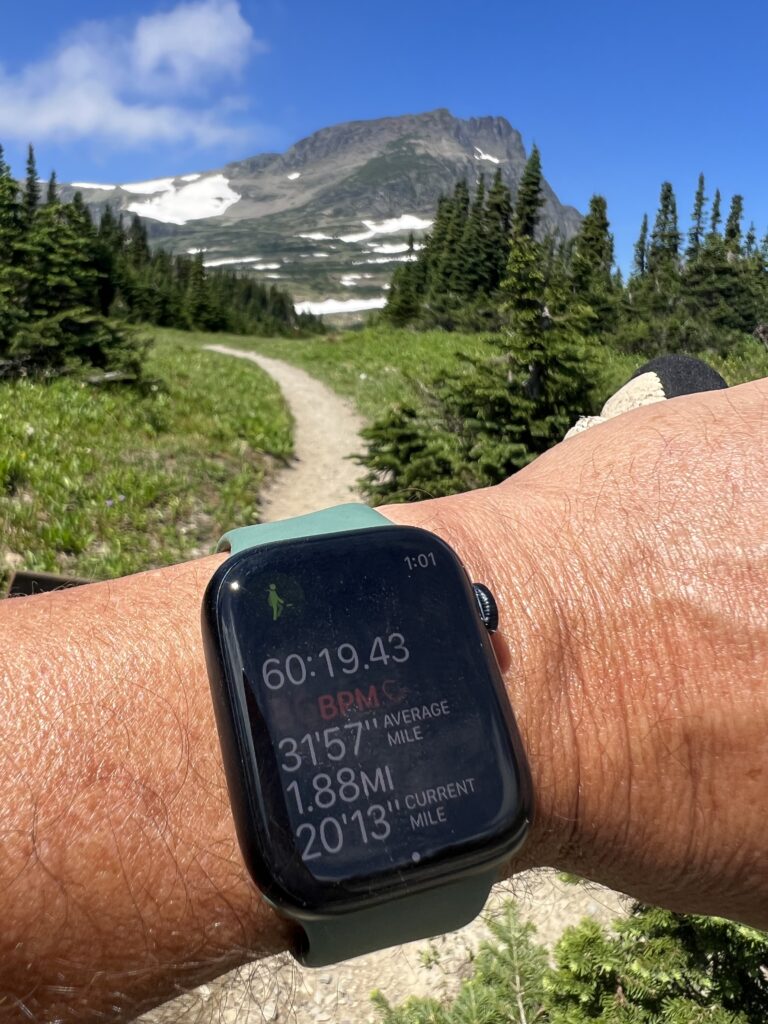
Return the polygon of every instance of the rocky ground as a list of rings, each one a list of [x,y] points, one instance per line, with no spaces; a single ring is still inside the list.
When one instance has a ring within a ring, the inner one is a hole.
[[[274,1021],[291,1024],[373,1024],[379,1019],[369,998],[377,988],[395,1005],[412,995],[451,998],[471,971],[471,954],[488,934],[486,919],[507,899],[516,898],[525,918],[536,924],[539,940],[551,946],[568,925],[575,924],[586,915],[606,923],[625,910],[621,897],[598,886],[562,882],[553,871],[527,872],[494,890],[483,916],[462,930],[424,942],[417,942],[357,958],[328,969],[313,970],[301,968],[288,956],[273,957],[237,971],[200,988],[141,1018],[147,1024],[261,1024]]]

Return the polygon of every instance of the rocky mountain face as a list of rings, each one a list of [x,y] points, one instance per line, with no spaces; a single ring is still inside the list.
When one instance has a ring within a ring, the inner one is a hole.
[[[114,210],[140,214],[148,228],[152,241],[176,252],[204,251],[208,266],[231,266],[278,282],[317,312],[376,308],[384,304],[388,281],[398,262],[407,259],[407,235],[413,230],[417,240],[429,229],[439,195],[451,191],[460,178],[474,183],[484,173],[489,180],[499,167],[514,196],[527,158],[520,135],[503,117],[459,119],[443,108],[429,113],[346,123],[318,131],[281,154],[263,154],[229,164],[224,168],[153,181],[115,185],[76,182],[61,189],[67,199],[78,189],[97,216],[108,202]],[[582,217],[574,208],[561,204],[550,187],[545,184],[544,227],[567,238],[576,232]]]

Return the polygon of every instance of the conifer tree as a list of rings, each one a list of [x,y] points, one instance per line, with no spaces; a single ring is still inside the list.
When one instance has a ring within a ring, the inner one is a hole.
[[[147,230],[140,218],[134,212],[127,234],[126,245],[128,262],[135,268],[144,268],[150,259],[150,249],[148,239]]]
[[[614,326],[617,310],[612,274],[614,253],[613,240],[607,214],[607,204],[604,197],[595,195],[591,198],[588,212],[572,244],[570,259],[571,287],[578,300],[592,308],[596,316],[594,329],[603,332]]]
[[[726,223],[724,235],[725,241],[729,250],[733,252],[739,252],[741,245],[741,221],[743,214],[743,197],[737,194],[732,197],[729,213]]]
[[[678,226],[676,202],[672,185],[668,182],[664,182],[661,189],[659,206],[648,249],[648,269],[653,272],[662,269],[677,268],[681,238]]]
[[[19,186],[11,174],[10,169],[5,161],[2,147],[0,145],[0,360],[8,355],[11,340],[15,334],[22,315],[18,300],[20,252],[19,247],[23,233],[22,209],[19,199]]]
[[[694,203],[691,228],[689,232],[689,242],[686,252],[686,258],[690,260],[695,259],[698,254],[705,237],[705,227],[704,222],[705,208],[707,200],[705,194],[705,181],[704,174],[700,172]]]
[[[636,276],[640,277],[644,275],[648,268],[648,242],[649,224],[647,214],[644,213],[640,234],[634,248],[634,254],[633,271]]]
[[[484,176],[480,175],[469,215],[465,225],[459,248],[461,272],[455,284],[455,289],[468,299],[488,291],[488,273],[485,261],[486,251],[486,211],[485,207],[486,195]]]
[[[485,241],[486,247],[485,261],[487,270],[489,292],[496,292],[504,275],[509,253],[509,241],[512,211],[511,195],[502,177],[501,169],[497,168],[492,185],[489,191],[486,207]]]
[[[397,267],[393,275],[386,307],[386,317],[395,327],[404,327],[418,317],[420,306],[419,297],[417,291],[414,272],[415,265],[411,263],[406,263]]]
[[[28,150],[26,169],[26,176],[23,200],[23,216],[27,225],[31,225],[36,210],[40,203],[40,188],[34,148],[30,143]]]
[[[50,176],[47,187],[46,198],[46,204],[51,204],[57,202],[58,198],[58,194],[56,173],[54,170]]]
[[[438,200],[436,212],[431,232],[426,237],[420,257],[420,261],[424,266],[425,285],[428,292],[437,286],[438,271],[443,258],[448,228],[453,212],[452,201],[449,197],[441,195]]]
[[[539,149],[535,144],[528,159],[520,182],[515,200],[512,221],[512,230],[515,235],[520,236],[534,237],[539,218],[540,209],[543,204],[541,159]]]
[[[757,241],[756,228],[754,222],[750,222],[749,228],[745,237],[744,249],[746,257],[753,257],[757,252]]]
[[[442,294],[461,291],[462,271],[460,245],[466,225],[469,211],[469,191],[466,181],[462,180],[456,184],[452,200],[452,215],[447,227],[444,249],[439,269],[439,286]]]
[[[710,222],[710,235],[715,235],[719,233],[719,225],[721,221],[721,194],[719,189],[717,189],[713,201]]]
[[[683,280],[684,287],[683,302],[691,321],[698,324],[698,332],[707,347],[718,348],[717,335],[727,332],[751,333],[756,325],[759,313],[759,297],[751,267],[745,261],[734,259],[732,244],[718,234],[711,234],[703,246],[698,259],[687,267]]]

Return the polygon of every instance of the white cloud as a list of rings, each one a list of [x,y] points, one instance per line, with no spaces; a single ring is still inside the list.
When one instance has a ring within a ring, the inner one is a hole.
[[[151,83],[155,79],[178,91],[198,88],[203,81],[212,75],[227,77],[242,71],[253,51],[264,47],[254,39],[252,30],[241,14],[238,0],[194,0],[179,5],[170,11],[143,17],[137,23],[131,44],[133,64],[142,81]]]
[[[0,136],[26,141],[99,139],[126,146],[147,144],[189,142],[203,147],[235,139],[239,135],[229,117],[242,103],[224,91],[226,81],[236,81],[252,55],[264,49],[241,14],[239,0],[194,0],[178,4],[169,11],[140,18],[126,34],[122,22],[85,23],[61,41],[53,53],[10,74],[0,66]]]

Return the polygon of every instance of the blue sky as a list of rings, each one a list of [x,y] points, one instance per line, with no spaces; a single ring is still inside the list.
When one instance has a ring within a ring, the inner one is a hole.
[[[492,0],[472,5],[444,0],[358,0],[123,0],[112,8],[101,0],[39,0],[35,5],[4,4],[0,45],[0,138],[16,172],[22,171],[25,142],[34,140],[43,176],[55,167],[61,180],[120,182],[201,170],[265,150],[279,150],[317,129],[341,121],[448,107],[458,116],[501,114],[541,149],[545,174],[562,200],[584,210],[593,191],[606,195],[620,261],[626,266],[643,212],[653,214],[661,180],[673,181],[685,229],[699,170],[707,175],[708,190],[746,196],[746,220],[754,219],[761,235],[768,229],[768,135],[766,131],[768,4],[751,0],[720,3],[606,0]]]

